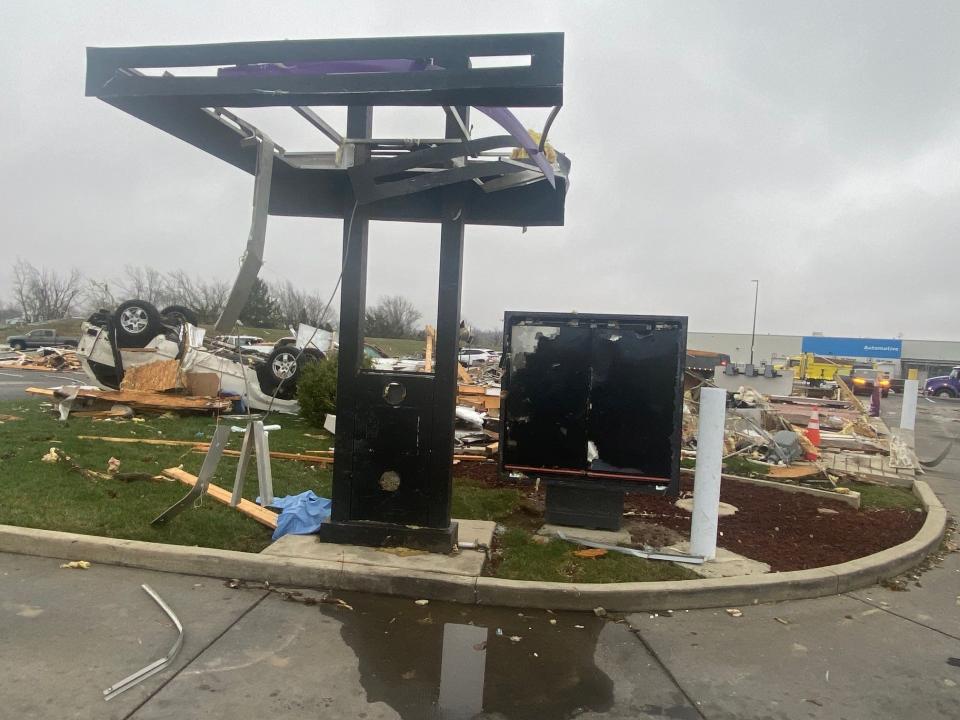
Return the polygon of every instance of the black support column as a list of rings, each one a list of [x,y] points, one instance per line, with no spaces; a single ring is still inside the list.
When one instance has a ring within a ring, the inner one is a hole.
[[[343,263],[338,361],[335,456],[334,462],[332,520],[341,522],[353,519],[357,486],[352,482],[354,445],[358,394],[358,378],[363,357],[369,219],[365,208],[357,205],[352,192],[347,196],[344,208]],[[347,122],[347,138],[372,138],[372,107],[349,106]],[[355,150],[355,162],[369,162],[369,147],[358,145]]]

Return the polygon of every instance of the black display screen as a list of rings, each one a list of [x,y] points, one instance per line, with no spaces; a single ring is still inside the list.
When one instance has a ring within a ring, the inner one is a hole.
[[[504,353],[506,366],[503,385],[501,456],[504,468],[547,477],[576,477],[671,485],[678,480],[683,378],[686,343],[686,317],[569,315],[508,312],[505,317]]]

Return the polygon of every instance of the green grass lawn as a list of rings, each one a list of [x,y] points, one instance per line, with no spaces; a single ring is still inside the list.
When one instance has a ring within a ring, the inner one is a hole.
[[[853,482],[846,485],[851,489],[861,494],[861,509],[905,509],[910,510],[923,508],[920,501],[909,488],[877,485],[868,483]]]
[[[258,552],[271,544],[271,530],[208,497],[158,529],[149,522],[189,491],[180,482],[152,481],[89,480],[62,463],[45,463],[40,459],[52,447],[59,448],[84,468],[105,472],[111,456],[121,460],[120,471],[159,474],[164,468],[179,466],[196,475],[204,457],[187,447],[110,443],[77,438],[84,435],[200,441],[210,441],[216,420],[206,416],[146,416],[142,422],[73,418],[62,424],[37,398],[0,402],[0,413],[22,417],[0,423],[0,524],[4,524],[165,543]],[[687,578],[689,572],[666,563],[654,563],[613,553],[598,559],[575,558],[576,545],[556,540],[539,545],[530,538],[543,519],[516,488],[490,488],[471,480],[455,478],[452,503],[453,517],[496,521],[508,531],[500,537],[500,561],[494,564],[494,575],[511,578],[588,582],[609,582]],[[331,470],[295,461],[273,460],[272,471],[276,497],[311,490],[322,497],[330,497]],[[270,419],[283,427],[270,435],[271,450],[291,452],[332,448],[332,438],[296,416],[276,415]],[[213,483],[232,489],[237,458],[223,457]],[[246,478],[244,497],[254,500],[258,489],[253,467]],[[229,448],[239,449],[242,435],[232,434]]]

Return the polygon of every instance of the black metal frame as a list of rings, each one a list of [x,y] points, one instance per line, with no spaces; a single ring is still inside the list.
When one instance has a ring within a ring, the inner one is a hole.
[[[412,546],[448,552],[457,539],[450,515],[464,230],[467,224],[562,225],[568,161],[564,158],[554,186],[527,177],[536,166],[506,158],[480,163],[470,157],[490,147],[515,148],[513,136],[469,140],[469,106],[558,106],[562,104],[563,34],[534,34],[293,41],[125,48],[89,48],[86,92],[250,173],[256,173],[258,153],[273,160],[267,188],[266,214],[344,219],[336,444],[332,520],[321,526],[321,539],[347,543]],[[429,374],[377,372],[362,369],[369,220],[440,222],[441,238],[435,373]],[[378,106],[437,106],[446,112],[445,138],[407,149],[392,160],[372,155],[373,109]],[[334,153],[290,154],[228,108],[289,106],[330,139],[353,153],[350,163],[341,163]],[[176,76],[165,69],[367,59],[427,59],[434,68],[426,71],[323,74]],[[340,136],[310,106],[348,105],[347,134]],[[471,57],[530,55],[529,67],[472,68]],[[397,489],[386,489],[384,469],[402,469]],[[401,402],[389,404],[384,393],[388,385],[403,386]],[[495,192],[475,181],[492,175],[499,181]],[[143,69],[164,69],[163,75],[144,75]],[[522,171],[522,183],[503,182]],[[253,220],[266,224],[263,207]],[[427,162],[430,172],[414,173]],[[396,441],[393,430],[411,442]]]
[[[679,491],[679,476],[681,441],[683,397],[683,380],[685,372],[686,342],[688,319],[684,316],[667,316],[507,311],[504,315],[503,355],[504,359],[504,372],[501,382],[505,390],[501,403],[501,424],[506,417],[511,399],[509,390],[512,376],[511,347],[511,331],[514,325],[523,320],[552,323],[578,322],[582,324],[616,322],[625,324],[634,323],[676,323],[681,331],[682,340],[678,349],[676,374],[678,398],[674,408],[674,424],[671,439],[671,473],[669,477],[651,477],[643,481],[616,477],[616,473],[587,473],[565,472],[542,468],[520,469],[504,462],[504,444],[508,439],[501,427],[499,466],[501,474],[519,471],[551,481],[559,481],[574,487],[599,487],[654,494],[676,495]],[[661,480],[666,485],[659,488],[657,480]]]
[[[253,175],[256,167],[256,147],[239,143],[237,137],[257,135],[257,128],[224,108],[339,106],[448,106],[555,107],[563,104],[563,33],[251,42],[193,45],[87,49],[86,92]],[[269,211],[272,215],[339,218],[352,189],[344,168],[298,166],[280,147],[275,156]],[[556,190],[543,181],[511,188],[497,198],[473,183],[465,184],[464,215],[467,224],[522,226],[562,225],[566,177],[559,176]],[[408,58],[429,58],[444,69],[416,72],[349,73],[322,75],[181,77],[173,74],[145,75],[141,70],[337,60]],[[369,220],[442,222],[444,195],[441,188],[431,188],[411,196],[391,197],[381,193],[369,209]],[[472,57],[530,55],[529,67],[471,68]],[[507,169],[472,168],[473,176]],[[468,171],[456,169],[462,180],[471,175]]]

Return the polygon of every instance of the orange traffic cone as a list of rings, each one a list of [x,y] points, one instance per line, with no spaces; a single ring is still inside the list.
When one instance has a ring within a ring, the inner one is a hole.
[[[821,440],[819,424],[819,408],[814,405],[805,433],[806,436],[814,447],[819,448],[821,444]],[[806,460],[816,460],[818,454],[810,452],[806,453]]]

